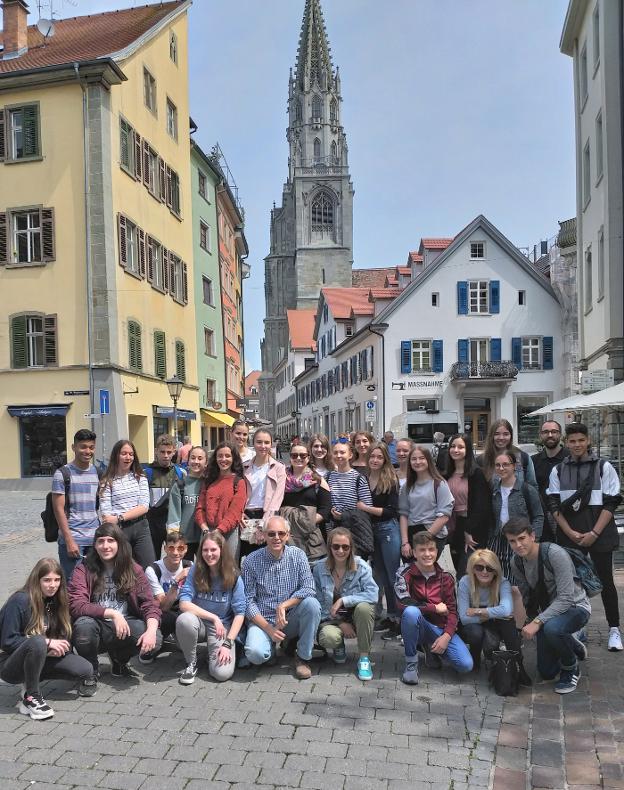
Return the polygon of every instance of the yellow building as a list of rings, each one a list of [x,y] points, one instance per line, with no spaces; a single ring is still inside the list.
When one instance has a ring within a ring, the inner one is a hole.
[[[68,450],[75,430],[91,426],[106,441],[97,454],[105,457],[116,439],[130,436],[143,462],[152,458],[155,434],[173,430],[173,404],[165,379],[177,376],[184,381],[178,404],[178,432],[200,439],[194,306],[190,168],[187,45],[187,0],[57,21],[52,28],[27,26],[28,7],[24,0],[4,0],[0,52],[0,286],[3,308],[0,317],[0,434],[3,440],[0,479],[50,475]],[[88,417],[110,409],[108,417]]]

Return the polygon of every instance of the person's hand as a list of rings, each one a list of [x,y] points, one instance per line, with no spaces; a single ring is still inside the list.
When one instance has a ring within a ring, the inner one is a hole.
[[[522,628],[522,633],[523,637],[529,640],[532,640],[538,632],[540,628],[539,624],[534,622],[530,622]]]
[[[473,617],[478,616],[479,609],[477,608],[472,607],[468,607],[466,611],[467,616]]]
[[[341,511],[337,510],[338,509],[332,507],[331,511],[332,519],[335,521],[341,521],[342,519],[342,515]]]
[[[118,524],[118,517],[115,515],[109,514],[111,515],[105,515],[101,517],[101,520],[102,524],[109,524],[117,526]]]
[[[215,632],[216,637],[220,640],[226,638],[226,629],[223,623],[219,618],[215,616],[212,624]]]
[[[285,640],[286,636],[284,632],[276,627],[271,626],[267,632],[268,635],[273,642],[277,644]]]
[[[116,612],[112,618],[115,630],[116,637],[119,639],[124,639],[130,636],[130,629],[128,623],[121,613]]]
[[[447,633],[442,633],[431,645],[431,650],[434,654],[441,655],[446,651],[451,638]]]
[[[445,615],[448,614],[448,608],[446,604],[442,602],[435,605],[435,610],[437,614]]]
[[[54,657],[61,657],[68,653],[70,649],[70,644],[67,640],[61,639],[50,639],[48,645],[47,655]]]
[[[276,628],[283,629],[287,624],[287,611],[283,603],[281,603],[276,606]]]
[[[330,610],[330,614],[332,618],[336,618],[339,609],[344,608],[344,606],[342,598],[338,598],[333,604]]]
[[[181,569],[175,578],[180,586],[186,581],[188,574],[190,570],[190,566],[185,568]]]
[[[369,507],[363,502],[362,501],[358,501],[356,507],[356,508],[361,510],[367,512]]]
[[[465,542],[465,546],[466,552],[469,550],[473,550],[478,547],[478,543],[474,539],[469,533],[465,533],[464,538]]]
[[[406,543],[401,546],[401,554],[403,558],[408,559],[412,557],[412,550],[409,544],[407,543]]]
[[[143,655],[154,650],[156,645],[156,631],[148,627],[145,632],[138,638],[136,643],[140,650],[140,654]]]
[[[577,532],[573,530],[572,530],[569,535],[570,539],[574,542],[578,544],[581,540],[583,537],[583,533]]]
[[[232,662],[232,655],[229,649],[222,645],[219,648],[217,652],[217,662],[216,662],[218,666],[224,666]]]
[[[356,637],[356,632],[352,624],[345,622],[340,622],[339,627],[344,637],[345,638],[350,639]]]
[[[72,537],[69,537],[66,542],[66,551],[69,557],[76,558],[80,557],[80,548]]]
[[[591,532],[584,534],[578,542],[578,545],[582,547],[589,547],[593,545],[597,539],[595,535]]]

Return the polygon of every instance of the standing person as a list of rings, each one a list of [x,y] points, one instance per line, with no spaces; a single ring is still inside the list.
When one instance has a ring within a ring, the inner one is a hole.
[[[177,458],[176,463],[182,467],[182,468],[186,469],[188,464],[188,457],[191,450],[193,446],[191,437],[187,435],[184,438],[183,444],[179,448],[177,451]]]
[[[173,485],[182,480],[185,474],[184,470],[173,462],[173,458],[176,452],[176,441],[173,436],[165,435],[160,435],[156,441],[154,462],[145,466],[144,471],[148,480],[150,495],[150,506],[147,515],[154,550],[155,558],[160,559],[165,538],[170,494]]]
[[[71,578],[74,568],[83,558],[93,544],[93,535],[99,524],[97,512],[98,502],[99,475],[93,463],[96,445],[96,434],[86,428],[75,432],[72,448],[74,459],[54,473],[52,484],[52,499],[54,512],[59,529],[58,546],[59,561],[68,583]]]
[[[410,454],[406,485],[400,490],[399,501],[399,518],[401,538],[401,554],[406,559],[412,557],[412,541],[415,534],[422,531],[427,531],[435,541],[438,551],[438,558],[444,548],[448,532],[446,526],[452,512],[454,501],[448,485],[434,464],[431,454],[424,446],[415,445]]]
[[[403,438],[398,440],[396,450],[398,466],[397,471],[397,476],[400,490],[405,485],[407,477],[407,472],[409,465],[409,457],[414,445],[412,440],[408,438]]]
[[[243,465],[249,464],[253,459],[255,455],[255,450],[248,445],[249,435],[249,426],[244,420],[236,420],[231,427],[231,437],[239,452]]]
[[[170,638],[176,635],[176,622],[180,612],[179,603],[180,591],[185,582],[191,566],[192,562],[184,557],[187,551],[187,545],[183,534],[179,532],[168,532],[165,541],[165,557],[147,567],[145,574],[150,584],[153,596],[157,600],[161,610],[160,630],[164,640],[171,642]],[[153,659],[153,654],[145,654],[138,659],[142,663],[150,663]]]
[[[534,467],[538,489],[544,513],[544,524],[541,538],[541,542],[555,542],[557,525],[553,515],[550,511],[546,489],[547,491],[551,470],[569,456],[569,451],[561,444],[562,434],[561,424],[554,420],[547,420],[542,425],[540,431],[540,439],[542,443],[542,450],[531,457]]]
[[[38,561],[31,571],[23,587],[9,598],[0,611],[0,678],[6,683],[23,685],[19,708],[19,712],[36,720],[48,719],[54,715],[54,711],[41,695],[40,682],[46,679],[57,678],[79,681],[79,695],[89,697],[94,695],[96,690],[93,667],[88,661],[72,653],[70,641],[72,630],[66,586],[60,565],[54,558],[46,558]]]
[[[332,506],[331,513],[333,526],[344,526],[354,534],[354,541],[358,555],[367,560],[374,548],[372,524],[369,516],[357,507],[359,501],[372,507],[372,498],[367,478],[360,470],[351,468],[352,449],[350,443],[338,440],[332,446],[332,455],[335,469],[328,474],[327,481],[331,492]]]
[[[235,642],[244,623],[246,604],[244,586],[234,559],[228,547],[227,541],[221,532],[210,531],[203,535],[197,559],[188,576],[180,595],[180,613],[176,626],[176,634],[187,664],[179,679],[180,684],[189,685],[193,683],[198,670],[197,647],[200,641],[206,640],[208,647],[208,672],[215,680],[222,682],[232,678],[236,662]]]
[[[239,529],[243,515],[248,492],[243,465],[236,446],[229,442],[222,442],[216,447],[211,456],[206,469],[204,484],[197,503],[194,519],[201,536],[210,531],[220,531],[226,539],[231,556],[236,559],[239,552]]]
[[[119,527],[105,524],[96,529],[94,545],[84,562],[75,569],[69,589],[70,612],[74,620],[73,643],[76,652],[92,664],[96,677],[99,670],[98,653],[104,649],[111,659],[111,676],[119,678],[129,678],[137,676],[127,663],[137,653],[150,655],[161,647],[162,639],[158,629],[161,617],[159,602],[153,597],[151,587],[140,565],[133,562],[129,544]]]
[[[458,621],[454,579],[452,575],[442,570],[436,561],[437,553],[436,541],[429,531],[414,534],[413,543],[414,562],[405,566],[397,585],[397,601],[402,612],[401,627],[405,651],[405,669],[401,678],[402,682],[413,686],[419,682],[417,648],[420,644],[425,652],[427,666],[431,668],[441,667],[441,656],[460,674],[472,671],[473,663],[469,649],[456,632]]]
[[[352,535],[348,530],[339,527],[331,530],[328,536],[329,553],[327,559],[316,564],[313,571],[317,597],[321,607],[321,622],[318,634],[318,642],[323,649],[332,651],[335,663],[342,664],[347,660],[344,639],[357,638],[359,656],[357,668],[358,680],[371,681],[373,675],[370,657],[376,605],[379,590],[373,578],[370,566],[359,557],[355,556]]]
[[[398,464],[398,461],[396,451],[396,446],[397,444],[394,438],[394,435],[392,431],[386,431],[383,436],[383,441],[388,449],[388,453],[390,457],[392,464],[395,468]]]
[[[602,585],[602,601],[609,628],[608,650],[621,652],[623,648],[619,625],[619,612],[618,597],[613,577],[613,551],[619,546],[619,537],[614,518],[614,512],[622,500],[620,493],[620,481],[612,465],[607,461],[599,459],[592,451],[587,426],[581,423],[573,423],[566,426],[566,442],[570,455],[552,470],[547,491],[551,508],[558,526],[557,540],[561,545],[579,549],[590,556]]]
[[[246,597],[246,617],[249,624],[245,644],[245,656],[251,664],[260,665],[271,660],[279,643],[298,637],[295,658],[295,674],[298,679],[309,679],[312,673],[309,664],[320,620],[321,612],[312,575],[306,555],[301,549],[287,545],[290,535],[288,523],[281,516],[273,516],[266,521],[264,526],[266,546],[252,553],[246,558],[243,568],[243,579]]]
[[[431,454],[437,468],[443,474],[445,474],[448,457],[448,444],[445,440],[445,436],[443,432],[437,431],[433,435],[433,444]]]
[[[200,530],[195,521],[195,512],[204,484],[204,477],[208,462],[207,452],[205,448],[197,446],[192,448],[188,456],[188,468],[187,475],[172,486],[169,499],[166,530],[168,535],[170,531],[177,531],[184,539],[187,548],[185,559],[194,560],[200,540]]]
[[[476,465],[471,437],[467,434],[455,434],[450,438],[446,468],[446,478],[454,500],[453,510],[449,523],[450,545],[451,553],[459,578],[463,575],[469,553],[478,547],[484,548],[493,525],[491,491],[483,471]]]
[[[513,428],[508,420],[500,419],[493,422],[488,430],[483,453],[477,458],[477,462],[483,470],[488,481],[491,481],[496,473],[495,465],[496,457],[503,452],[511,452],[516,459],[516,471],[520,478],[537,489],[537,484],[534,467],[531,458],[526,452],[521,450],[513,444]]]
[[[102,524],[119,526],[130,544],[134,559],[144,568],[156,560],[149,525],[146,518],[150,503],[149,485],[138,458],[135,447],[129,440],[121,439],[112,448],[108,467],[100,483],[100,511]]]
[[[372,434],[366,431],[359,431],[354,434],[352,445],[354,452],[354,457],[351,463],[352,467],[357,469],[364,474],[368,475],[368,456],[375,440]]]
[[[579,661],[587,658],[587,649],[574,635],[586,625],[591,613],[591,607],[586,594],[577,577],[573,562],[564,548],[551,543],[539,544],[531,524],[525,519],[509,519],[503,528],[503,534],[509,542],[513,552],[513,571],[529,614],[535,618],[522,628],[522,637],[526,640],[537,639],[537,669],[544,680],[552,680],[559,674],[559,679],[554,688],[555,693],[565,694],[575,691],[580,675]]]
[[[254,433],[254,446],[255,456],[252,462],[245,465],[245,475],[248,485],[248,497],[242,522],[244,526],[256,526],[254,537],[256,543],[264,541],[264,532],[262,525],[270,518],[278,512],[282,504],[285,489],[286,475],[285,465],[271,457],[272,437],[271,431],[261,428]],[[247,555],[253,548],[254,544],[241,538],[241,556]]]
[[[323,434],[313,434],[308,443],[308,451],[310,455],[310,466],[320,475],[326,479],[328,473],[334,469],[333,459],[332,459],[330,442],[327,436]]]

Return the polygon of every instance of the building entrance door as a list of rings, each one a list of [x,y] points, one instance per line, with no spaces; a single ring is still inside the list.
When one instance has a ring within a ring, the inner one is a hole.
[[[491,419],[491,407],[490,398],[464,398],[464,427],[466,432],[471,434],[473,445],[475,450],[482,450],[484,446]]]

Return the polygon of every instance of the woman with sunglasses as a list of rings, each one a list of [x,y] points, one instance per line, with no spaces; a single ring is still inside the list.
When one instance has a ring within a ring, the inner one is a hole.
[[[325,479],[328,473],[334,469],[334,465],[332,460],[330,443],[328,437],[323,434],[313,434],[308,443],[308,450],[310,458],[310,466],[320,475]]]
[[[337,440],[332,447],[332,455],[335,469],[328,474],[327,480],[331,493],[332,506],[331,515],[333,526],[344,526],[355,533],[355,544],[360,556],[367,560],[373,549],[373,536],[370,516],[357,507],[359,501],[372,507],[372,498],[367,478],[358,470],[351,467],[352,449],[350,443]]]
[[[482,652],[487,661],[491,658],[492,651],[498,649],[500,642],[504,641],[507,650],[513,650],[519,652],[520,666],[520,684],[531,686],[531,680],[523,667],[521,639],[513,617],[512,589],[508,580],[503,577],[501,566],[497,557],[492,551],[485,549],[476,549],[468,561],[466,573],[460,580],[458,586],[458,614],[462,625],[461,634],[469,647],[476,671],[480,669]]]
[[[407,477],[407,472],[409,464],[409,457],[414,445],[412,439],[404,438],[397,441],[396,447],[396,451],[398,467],[396,471],[400,490],[405,485]]]
[[[496,456],[504,452],[511,452],[516,459],[516,472],[518,476],[537,489],[537,482],[533,462],[531,458],[526,452],[521,450],[513,444],[513,427],[507,419],[499,419],[492,423],[487,434],[483,453],[478,457],[477,462],[483,470],[487,480],[491,481],[496,474],[495,463]]]
[[[354,434],[352,443],[354,454],[354,458],[351,464],[352,467],[358,469],[364,474],[368,475],[369,468],[368,465],[368,457],[375,440],[372,434],[366,431],[359,431]]]
[[[279,513],[287,520],[290,526],[292,544],[305,551],[310,562],[316,561],[326,556],[325,534],[327,521],[331,518],[331,496],[327,482],[309,464],[308,450],[304,444],[296,443],[290,447],[290,464],[286,469],[285,493]]]
[[[321,622],[318,633],[319,644],[327,651],[331,650],[335,663],[341,664],[346,662],[345,639],[357,638],[359,658],[357,668],[358,679],[365,681],[373,678],[370,656],[378,591],[370,566],[354,553],[353,538],[349,530],[339,527],[331,530],[328,536],[329,553],[326,560],[315,565],[313,571],[317,594],[321,607]]]

